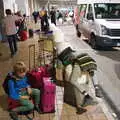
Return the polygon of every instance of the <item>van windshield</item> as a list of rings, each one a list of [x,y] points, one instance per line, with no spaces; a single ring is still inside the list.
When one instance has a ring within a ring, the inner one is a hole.
[[[96,19],[120,19],[120,4],[116,3],[118,4],[114,3],[95,3],[94,5],[95,15]]]

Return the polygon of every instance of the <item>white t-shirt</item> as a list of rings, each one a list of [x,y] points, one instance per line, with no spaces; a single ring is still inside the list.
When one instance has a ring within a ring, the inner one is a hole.
[[[17,33],[17,29],[15,23],[15,21],[20,19],[18,16],[14,15],[9,15],[5,17],[4,22],[5,27],[6,35],[13,35]]]

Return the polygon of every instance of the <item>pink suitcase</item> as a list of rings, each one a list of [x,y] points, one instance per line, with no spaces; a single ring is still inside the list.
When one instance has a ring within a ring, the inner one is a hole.
[[[32,88],[36,88],[40,89],[42,85],[42,78],[45,77],[49,77],[50,76],[48,72],[47,71],[47,67],[46,66],[43,66],[39,67],[35,69],[33,69],[27,74],[29,82]]]
[[[52,82],[50,77],[43,77],[43,85],[41,91],[42,92],[41,95],[41,102],[40,107],[42,111],[42,112],[46,113],[50,113],[55,112],[55,99],[56,89],[56,85]]]
[[[34,69],[27,74],[29,83],[30,84],[32,88],[36,88],[40,89],[42,85],[42,81],[43,73],[41,69],[42,68],[37,68],[39,69]]]

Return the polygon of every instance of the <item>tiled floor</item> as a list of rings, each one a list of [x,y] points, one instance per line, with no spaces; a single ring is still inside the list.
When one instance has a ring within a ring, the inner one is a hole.
[[[98,104],[94,106],[90,106],[86,107],[87,111],[87,112],[81,115],[76,114],[76,108],[64,102],[64,87],[58,86],[56,88],[56,111],[55,113],[45,114],[40,114],[35,113],[35,117],[36,116],[34,120],[107,120],[107,119],[101,108],[99,104]],[[19,44],[19,50],[17,54],[12,58],[10,58],[9,48],[7,43],[0,43],[0,51],[1,51],[3,55],[1,56],[0,57],[0,120],[10,120],[7,110],[7,104],[6,97],[3,91],[2,86],[2,81],[3,81],[5,76],[7,72],[11,71],[12,69],[13,64],[17,61],[20,60],[24,61],[27,65],[27,66],[29,65],[28,56],[28,45],[32,43],[37,43],[38,37],[36,36],[35,35],[34,39],[30,39],[27,41],[17,43]],[[20,116],[21,120],[25,120],[26,118],[22,116]]]

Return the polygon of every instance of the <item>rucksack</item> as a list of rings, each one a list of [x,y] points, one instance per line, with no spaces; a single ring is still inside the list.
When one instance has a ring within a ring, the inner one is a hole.
[[[13,80],[15,83],[15,78],[13,76],[13,72],[9,72],[11,73],[8,73],[2,85],[4,90],[7,95],[9,95],[8,82],[9,80]]]
[[[42,18],[45,14],[45,11],[43,10],[40,11],[40,15]]]

